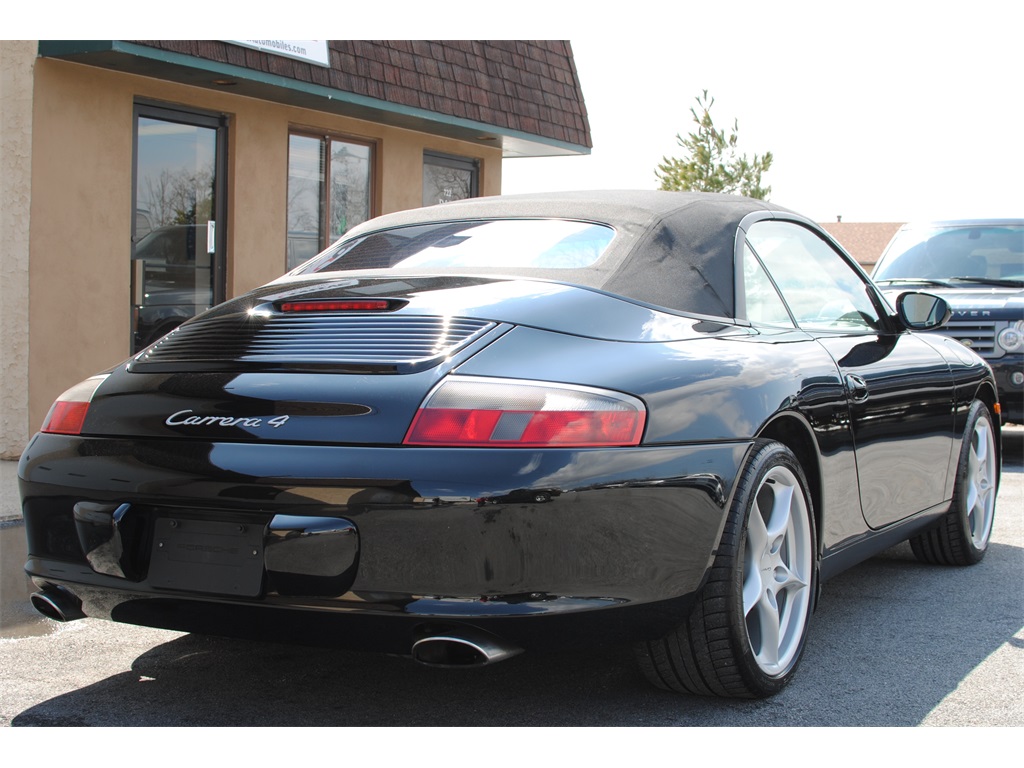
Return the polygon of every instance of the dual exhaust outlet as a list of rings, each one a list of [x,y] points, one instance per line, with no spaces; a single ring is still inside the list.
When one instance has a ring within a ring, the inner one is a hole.
[[[452,627],[445,630],[433,632],[417,639],[412,646],[411,653],[413,660],[423,665],[438,668],[479,667],[502,661],[522,653],[523,649],[489,633],[470,627]],[[81,601],[69,591],[60,587],[49,586],[29,596],[32,606],[45,617],[61,622],[68,622],[84,618]]]

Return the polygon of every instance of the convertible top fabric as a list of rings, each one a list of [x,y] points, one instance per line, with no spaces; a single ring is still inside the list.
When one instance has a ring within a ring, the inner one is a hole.
[[[604,223],[613,227],[617,234],[601,258],[591,266],[577,269],[473,268],[473,273],[552,279],[591,287],[657,306],[689,313],[729,318],[735,317],[735,244],[738,225],[746,215],[759,211],[792,213],[768,202],[735,196],[700,193],[648,191],[593,191],[478,198],[381,216],[356,227],[345,236],[342,243],[389,229],[435,222],[522,218],[556,218]],[[388,273],[415,274],[415,269],[392,268]],[[450,270],[439,269],[430,273],[445,273]],[[302,267],[291,274],[305,273]]]

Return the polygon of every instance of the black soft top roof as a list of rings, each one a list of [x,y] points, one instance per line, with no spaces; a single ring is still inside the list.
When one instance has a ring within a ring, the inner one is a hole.
[[[435,222],[521,218],[554,218],[595,222],[612,226],[617,234],[600,260],[586,268],[558,270],[511,269],[507,267],[472,269],[473,273],[510,275],[558,280],[592,287],[639,301],[684,312],[728,318],[734,317],[735,239],[738,226],[746,215],[756,212],[778,212],[793,216],[788,210],[763,201],[737,196],[702,193],[650,191],[586,191],[477,198],[385,215],[366,222],[350,231],[344,241],[394,228]],[[407,272],[394,267],[388,274]]]

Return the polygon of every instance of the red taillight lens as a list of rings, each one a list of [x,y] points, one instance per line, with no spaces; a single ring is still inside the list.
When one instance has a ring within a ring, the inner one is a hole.
[[[101,375],[92,377],[78,384],[65,392],[55,401],[42,425],[41,431],[49,433],[75,435],[81,434],[87,412],[93,395],[102,382],[106,379],[108,375]]]
[[[41,431],[52,433],[78,435],[81,431],[89,405],[89,402],[55,402],[43,426]]]
[[[585,447],[638,445],[642,437],[646,414],[644,404],[634,397],[610,391],[552,383],[469,377],[450,377],[435,388],[419,409],[403,443],[409,445],[432,446],[527,447]]]

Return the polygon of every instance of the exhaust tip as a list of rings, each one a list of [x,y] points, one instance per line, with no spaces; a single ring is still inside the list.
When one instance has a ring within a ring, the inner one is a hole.
[[[67,622],[85,618],[85,615],[81,607],[81,601],[71,593],[58,588],[47,588],[42,591],[34,593],[30,596],[30,603],[39,613],[46,617],[59,622]]]
[[[521,653],[523,649],[487,633],[470,629],[460,629],[431,635],[419,639],[412,645],[412,656],[415,661],[426,666],[439,668],[472,667],[479,667],[505,660]]]

